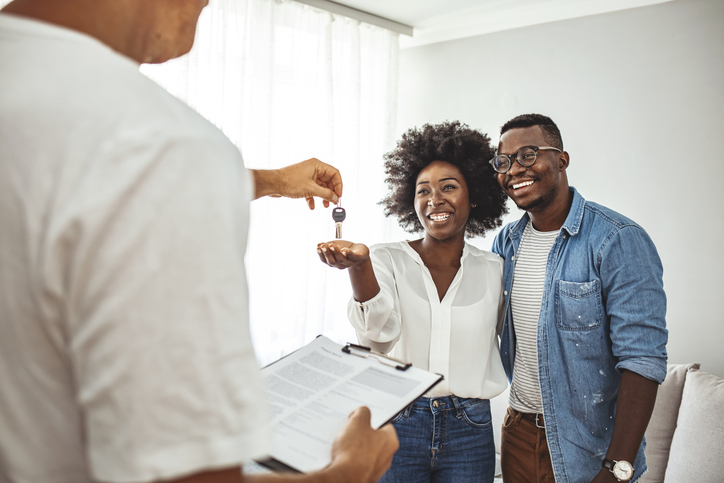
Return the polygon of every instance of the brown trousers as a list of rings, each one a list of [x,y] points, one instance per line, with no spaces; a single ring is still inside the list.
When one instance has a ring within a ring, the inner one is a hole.
[[[504,483],[555,483],[553,471],[544,428],[537,427],[536,422],[526,418],[520,413],[509,407],[503,423],[501,442],[501,464]],[[539,418],[539,424],[542,424],[542,418]]]

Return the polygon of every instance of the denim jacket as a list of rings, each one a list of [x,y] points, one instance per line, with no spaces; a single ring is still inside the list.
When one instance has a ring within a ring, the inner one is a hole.
[[[621,372],[624,368],[662,384],[666,374],[668,332],[665,326],[666,298],[663,288],[663,267],[652,240],[640,226],[619,214],[598,204],[587,201],[572,187],[573,199],[569,214],[548,256],[537,338],[539,377],[546,433],[556,483],[589,483],[600,470],[611,439]],[[515,335],[511,321],[510,294],[512,286],[516,254],[529,216],[527,212],[519,221],[508,224],[496,237],[492,251],[505,258],[504,279],[505,318],[501,339],[501,355],[508,380],[512,379],[515,356]],[[633,482],[639,479],[646,470],[643,441],[635,461]]]

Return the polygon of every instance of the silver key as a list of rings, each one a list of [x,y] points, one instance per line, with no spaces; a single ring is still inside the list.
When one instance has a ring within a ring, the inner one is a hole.
[[[332,216],[335,223],[336,232],[335,236],[338,240],[342,238],[342,223],[346,217],[346,211],[341,206],[341,200],[337,205],[332,212]]]

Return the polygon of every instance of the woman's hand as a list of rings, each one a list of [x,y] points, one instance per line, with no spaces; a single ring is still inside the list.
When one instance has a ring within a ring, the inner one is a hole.
[[[359,265],[365,262],[369,261],[369,248],[365,245],[342,240],[335,240],[328,242],[318,244],[317,251],[321,261],[329,266],[341,269],[345,269]]]

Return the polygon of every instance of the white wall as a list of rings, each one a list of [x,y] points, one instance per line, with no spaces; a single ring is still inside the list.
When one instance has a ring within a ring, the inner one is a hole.
[[[724,265],[720,248],[724,234],[724,136],[724,0],[676,0],[670,3],[548,24],[403,50],[401,56],[398,132],[425,122],[459,119],[490,134],[496,142],[500,126],[513,116],[534,111],[551,116],[561,129],[566,150],[572,155],[568,179],[587,199],[607,205],[643,225],[656,243],[665,268],[664,281],[668,297],[669,362],[701,361],[702,369],[724,377],[724,319],[721,308],[724,297]],[[489,235],[477,244],[488,249],[493,235]],[[512,204],[509,222],[522,214]]]

